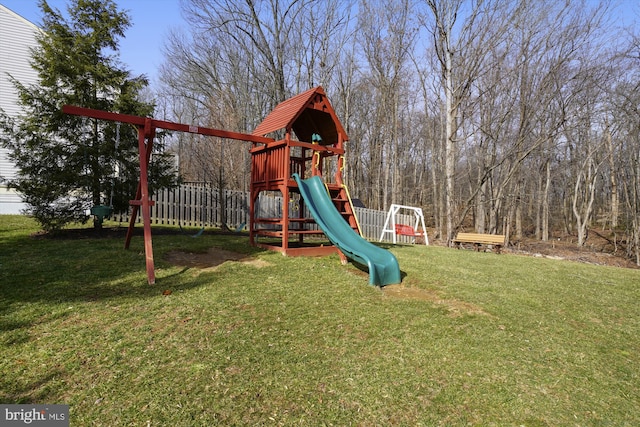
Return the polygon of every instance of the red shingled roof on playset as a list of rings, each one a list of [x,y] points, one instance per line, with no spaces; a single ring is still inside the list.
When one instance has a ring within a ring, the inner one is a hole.
[[[342,134],[342,140],[346,141],[348,137],[328,100],[322,87],[316,87],[295,96],[279,104],[275,108],[253,131],[253,135],[262,136],[282,129],[293,130],[300,141],[311,142],[311,134],[316,133],[322,136],[322,145],[336,144],[338,140],[338,134]]]
[[[277,105],[273,111],[259,124],[253,132],[254,135],[264,135],[278,130],[287,128],[295,117],[296,117],[306,105],[311,97],[315,94],[318,88],[314,88],[297,95]]]

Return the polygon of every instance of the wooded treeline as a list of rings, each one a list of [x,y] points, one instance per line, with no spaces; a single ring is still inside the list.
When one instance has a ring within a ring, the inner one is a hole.
[[[577,0],[395,0],[391,1],[301,0],[247,0],[233,3],[225,0],[184,0],[182,10],[190,24],[189,31],[172,33],[166,44],[166,60],[161,71],[160,114],[169,119],[249,133],[281,101],[314,86],[323,86],[349,135],[345,176],[352,195],[361,199],[369,208],[384,210],[392,203],[422,206],[439,238],[449,242],[458,229],[507,234],[512,242],[525,236],[546,240],[566,232],[576,236],[580,246],[586,243],[589,228],[595,225],[615,231],[615,237],[640,264],[640,39],[637,27],[624,28],[614,3]],[[177,134],[174,148],[179,154],[184,179],[206,181],[222,187],[244,190],[249,186],[248,145]]]

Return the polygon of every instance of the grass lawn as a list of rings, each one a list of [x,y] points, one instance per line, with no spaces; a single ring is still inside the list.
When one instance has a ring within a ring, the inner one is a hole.
[[[505,254],[501,255],[418,245],[391,247],[405,275],[402,285],[381,290],[368,284],[368,275],[352,265],[342,266],[337,256],[318,258],[291,258],[250,247],[246,235],[154,235],[157,285],[147,286],[142,237],[135,237],[127,252],[122,238],[78,239],[46,239],[30,237],[38,228],[29,218],[0,215],[0,403],[69,403],[71,426],[353,425],[622,426],[640,426],[640,271]],[[212,246],[247,254],[247,258],[206,269],[174,266],[163,260],[170,251],[207,252]]]

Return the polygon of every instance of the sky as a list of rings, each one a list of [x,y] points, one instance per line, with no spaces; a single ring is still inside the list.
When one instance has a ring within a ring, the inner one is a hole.
[[[126,31],[125,38],[120,40],[120,58],[127,68],[135,75],[145,74],[150,80],[153,85],[156,81],[159,67],[163,61],[163,54],[162,50],[163,42],[170,30],[184,27],[180,6],[180,0],[116,0],[119,10],[128,10],[133,25]],[[42,14],[38,6],[38,0],[0,0],[0,3],[19,15],[40,27]],[[65,14],[69,0],[47,0],[48,4]]]
[[[145,74],[150,80],[152,86],[157,83],[158,69],[163,61],[163,42],[171,29],[184,29],[186,25],[181,14],[180,0],[115,0],[119,8],[128,10],[133,24],[127,31],[125,37],[120,43],[120,58],[127,68],[135,75]],[[41,12],[38,6],[38,0],[0,0],[1,4],[37,25],[41,23]],[[615,7],[614,15],[618,23],[631,24],[637,21],[640,16],[640,0],[612,0]],[[49,5],[65,13],[69,0],[47,0]],[[598,0],[586,0],[590,4]]]

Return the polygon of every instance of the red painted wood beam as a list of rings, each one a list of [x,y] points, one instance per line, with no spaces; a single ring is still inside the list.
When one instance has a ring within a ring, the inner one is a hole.
[[[148,188],[148,167],[153,145],[153,141],[155,134],[155,129],[152,125],[152,119],[146,119],[143,133],[139,127],[138,141],[140,164],[140,180],[139,185],[141,190],[140,195],[143,224],[145,253],[148,282],[151,285],[155,284],[155,275],[150,216],[150,202]]]
[[[198,126],[178,123],[131,115],[116,113],[100,110],[92,109],[69,105],[64,105],[62,111],[67,114],[89,117],[103,120],[120,122],[130,124],[137,126],[145,126],[146,121],[150,120],[151,127],[210,136],[266,144],[274,141],[274,139],[248,134]]]

